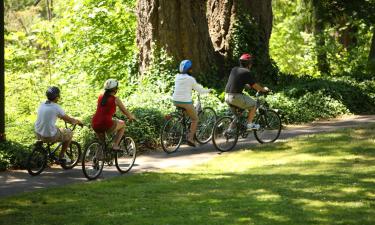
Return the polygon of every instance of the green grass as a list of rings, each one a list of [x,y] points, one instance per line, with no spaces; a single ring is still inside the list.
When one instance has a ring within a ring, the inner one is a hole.
[[[110,180],[73,185],[24,194],[0,200],[0,224],[104,224],[137,224],[141,225],[150,224],[273,224],[330,224],[375,224],[375,126],[364,129],[343,130],[335,133],[314,135],[293,139],[287,142],[270,145],[258,145],[253,148],[222,155],[203,165],[188,169],[169,170],[158,173],[147,173],[115,178]]]

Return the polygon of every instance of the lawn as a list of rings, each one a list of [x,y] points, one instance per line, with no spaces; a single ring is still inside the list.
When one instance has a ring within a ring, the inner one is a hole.
[[[119,177],[98,182],[89,182],[34,192],[1,199],[0,204],[0,224],[8,225],[15,224],[73,224],[128,224],[132,225],[159,224],[167,225],[186,224],[283,224],[287,225],[296,224],[300,225],[311,224],[361,224],[375,224],[375,126],[367,128],[343,130],[333,133],[306,136],[271,145],[258,145],[249,149],[223,154],[205,164],[190,169],[168,170],[157,173],[148,173]]]

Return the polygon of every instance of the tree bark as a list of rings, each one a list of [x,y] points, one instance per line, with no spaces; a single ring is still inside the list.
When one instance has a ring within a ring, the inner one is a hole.
[[[320,1],[318,0],[312,0],[312,4],[313,14],[312,18],[313,22],[313,32],[316,42],[317,60],[317,64],[319,71],[323,74],[329,74],[330,71],[328,62],[327,58],[327,54],[325,50],[324,51],[325,41],[323,33],[324,29],[324,24],[322,16],[322,12],[323,8]]]
[[[165,49],[167,53],[173,57],[178,61],[187,58],[193,60],[194,70],[204,74],[211,71],[213,66],[217,68],[222,72],[228,57],[231,57],[232,47],[230,42],[233,25],[237,18],[242,19],[242,13],[251,14],[258,27],[260,32],[253,35],[259,35],[261,40],[265,45],[264,51],[269,60],[269,41],[272,29],[272,9],[271,0],[138,0],[138,17],[137,44],[139,48],[140,66],[141,74],[145,71],[151,62],[152,54],[152,50],[156,47],[161,47]],[[228,74],[220,73],[222,77]]]
[[[167,53],[178,61],[185,59],[192,59],[194,66],[194,70],[206,72],[208,67],[214,63],[214,51],[208,31],[208,26],[206,18],[206,0],[138,0],[138,20],[137,43],[140,50],[139,56],[141,64],[140,69],[141,73],[144,72],[151,61],[152,54],[152,50],[159,47],[164,49]]]
[[[373,62],[375,65],[375,28],[373,28],[373,33],[372,37],[370,50],[369,54],[368,59],[369,62]]]
[[[1,0],[0,5],[0,47],[0,98],[0,142],[5,140],[5,89],[5,72],[4,51],[4,2],[5,1]]]

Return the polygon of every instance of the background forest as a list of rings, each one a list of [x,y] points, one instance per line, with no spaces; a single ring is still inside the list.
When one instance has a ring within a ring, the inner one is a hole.
[[[45,99],[45,89],[51,85],[58,85],[62,91],[62,99],[60,103],[67,113],[81,119],[89,124],[96,107],[96,100],[106,79],[113,78],[120,80],[120,96],[128,107],[140,120],[135,124],[129,124],[127,130],[142,146],[155,149],[165,114],[174,110],[170,100],[174,78],[179,60],[192,57],[198,81],[217,91],[204,98],[203,104],[213,106],[220,114],[227,110],[223,100],[223,89],[231,67],[237,65],[237,58],[242,52],[249,51],[257,56],[255,68],[260,82],[274,90],[274,94],[267,97],[271,106],[281,110],[284,124],[306,122],[321,118],[328,118],[350,113],[361,114],[375,114],[375,81],[373,76],[375,69],[375,0],[346,1],[289,0],[259,1],[259,8],[269,3],[266,13],[259,9],[260,16],[233,6],[247,4],[245,0],[234,0],[229,11],[237,11],[225,26],[226,17],[222,18],[221,28],[227,26],[227,37],[224,41],[214,34],[217,15],[213,9],[228,9],[223,1],[182,1],[181,11],[186,5],[194,13],[187,15],[180,11],[169,10],[180,6],[179,1],[169,1],[170,5],[158,5],[163,14],[148,19],[144,15],[153,15],[151,4],[159,4],[152,0],[64,0],[5,0],[6,126],[7,142],[0,144],[0,170],[11,166],[23,167],[30,145],[34,142],[33,125],[38,105]],[[179,28],[171,29],[173,13],[192,19],[198,25],[197,32],[191,30],[191,24],[182,19]],[[75,138],[83,144],[93,135],[86,126],[75,133]],[[193,48],[194,41],[210,48]],[[207,32],[200,29],[200,23],[209,28]],[[147,35],[154,31],[152,38],[147,40]],[[254,11],[258,5],[248,5]],[[201,6],[208,11],[202,13]],[[163,28],[170,30],[164,33]]]

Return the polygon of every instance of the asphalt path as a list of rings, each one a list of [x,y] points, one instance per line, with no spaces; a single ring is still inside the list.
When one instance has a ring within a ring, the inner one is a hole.
[[[182,145],[176,154],[167,154],[162,151],[154,151],[138,156],[134,166],[128,174],[119,174],[115,166],[105,166],[102,174],[96,181],[87,181],[82,172],[80,164],[71,170],[64,170],[58,166],[46,169],[39,175],[35,177],[30,176],[25,170],[13,170],[0,172],[0,198],[31,191],[81,182],[100,182],[118,176],[128,176],[137,173],[152,171],[159,171],[165,169],[169,169],[195,166],[193,165],[201,164],[221,154],[231,154],[231,152],[221,153],[217,151],[211,143],[195,148],[192,148],[186,145]],[[328,120],[315,121],[315,122],[302,125],[292,126],[287,126],[283,129],[277,142],[281,142],[297,136],[327,132],[331,132],[339,129],[359,127],[367,126],[375,123],[375,115],[357,115],[353,116],[346,116],[339,118]],[[255,145],[260,144],[255,140],[254,135],[250,134],[246,139],[240,139],[233,151],[245,148],[250,148]]]

